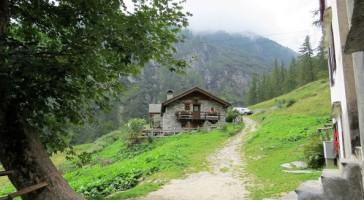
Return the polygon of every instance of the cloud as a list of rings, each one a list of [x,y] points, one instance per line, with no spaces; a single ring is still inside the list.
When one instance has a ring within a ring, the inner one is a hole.
[[[303,42],[306,35],[311,35],[313,46],[316,46],[321,36],[319,29],[312,26],[313,19],[312,11],[318,9],[319,5],[317,0],[262,0],[258,1],[246,0],[187,0],[184,6],[186,11],[190,11],[193,15],[190,19],[190,28],[194,31],[210,31],[223,30],[235,33],[242,33],[248,31],[264,36],[276,41],[281,44],[297,51]]]

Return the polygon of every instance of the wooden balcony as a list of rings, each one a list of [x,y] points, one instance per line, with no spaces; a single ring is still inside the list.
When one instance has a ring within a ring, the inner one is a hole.
[[[214,112],[215,113],[207,112],[195,112],[178,111],[175,113],[178,121],[189,120],[201,120],[216,121],[220,120],[220,113]]]

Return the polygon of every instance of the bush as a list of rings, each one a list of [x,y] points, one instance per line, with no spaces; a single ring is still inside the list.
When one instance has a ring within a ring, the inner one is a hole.
[[[148,143],[152,143],[153,141],[153,137],[149,135],[147,138]]]
[[[227,132],[228,130],[228,125],[227,124],[223,124],[222,126],[221,124],[220,130],[223,132]]]
[[[145,119],[141,119],[133,118],[134,119],[130,119],[127,123],[123,125],[121,129],[122,133],[122,138],[124,142],[129,146],[127,147],[131,147],[138,143],[138,133],[139,133],[143,130],[145,123],[146,125],[146,121]]]
[[[276,104],[278,108],[289,107],[296,103],[296,100],[295,99],[291,99],[287,100],[284,99],[280,100],[276,100]]]
[[[286,107],[289,107],[296,103],[296,100],[294,99],[289,99],[286,104]]]
[[[226,123],[227,122],[233,122],[233,120],[239,116],[240,116],[240,114],[237,110],[233,110],[229,108],[227,111]]]
[[[312,134],[308,142],[304,147],[304,159],[308,166],[308,167],[315,168],[321,168],[323,167],[325,162],[323,146],[324,137],[322,135],[318,134]]]

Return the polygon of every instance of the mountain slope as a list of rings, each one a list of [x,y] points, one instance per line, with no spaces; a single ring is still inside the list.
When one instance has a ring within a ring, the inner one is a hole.
[[[276,198],[281,198],[281,195],[295,189],[304,181],[316,179],[322,174],[315,172],[311,174],[293,174],[284,172],[281,164],[303,160],[303,145],[307,144],[311,135],[317,133],[317,128],[321,128],[330,123],[330,93],[328,80],[320,80],[301,87],[289,93],[268,101],[263,102],[253,106],[249,107],[257,112],[251,117],[261,123],[259,130],[247,138],[243,149],[247,163],[247,171],[255,177],[254,183],[262,186],[260,187],[251,188],[251,199]]]
[[[230,34],[225,32],[205,33],[195,34],[187,30],[183,34],[187,36],[185,42],[175,45],[178,53],[176,57],[191,60],[191,68],[187,69],[185,75],[176,74],[169,71],[162,67],[158,67],[151,63],[145,67],[140,77],[136,78],[130,78],[123,80],[130,84],[136,84],[138,87],[131,95],[129,99],[124,101],[123,114],[124,118],[137,117],[147,117],[147,107],[149,103],[159,103],[166,100],[165,92],[171,88],[176,94],[195,86],[198,86],[230,102],[235,106],[244,105],[245,94],[249,83],[252,77],[261,75],[262,73],[272,71],[274,59],[277,58],[279,62],[282,61],[288,65],[292,57],[297,55],[294,51],[282,46],[277,43],[266,38],[254,35]]]
[[[183,75],[171,72],[164,67],[157,66],[152,62],[146,65],[139,77],[131,77],[123,78],[123,82],[130,86],[128,93],[122,93],[122,102],[116,102],[110,114],[98,113],[97,119],[101,122],[97,124],[89,124],[77,132],[72,141],[72,144],[77,144],[94,141],[97,138],[118,127],[124,122],[131,118],[148,118],[148,104],[153,103],[160,103],[166,100],[166,91],[171,89],[177,94],[193,87],[198,86],[229,102],[234,106],[243,106],[247,89],[252,76],[258,76],[263,73],[271,71],[274,65],[274,59],[276,58],[288,65],[291,58],[297,54],[291,50],[282,46],[275,42],[259,36],[251,34],[230,34],[225,32],[205,33],[196,34],[186,30],[183,34],[187,37],[184,43],[180,43],[176,45],[177,53],[177,57],[191,61],[191,68],[186,69],[186,73]]]

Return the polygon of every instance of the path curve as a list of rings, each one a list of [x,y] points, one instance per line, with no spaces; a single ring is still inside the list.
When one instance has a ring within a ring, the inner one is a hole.
[[[255,123],[250,119],[244,117],[245,127],[240,133],[228,140],[226,145],[225,145],[215,153],[208,158],[212,172],[204,171],[188,175],[186,179],[176,179],[171,181],[160,189],[149,194],[145,197],[137,198],[133,200],[239,200],[246,199],[248,192],[245,187],[251,180],[244,171],[245,162],[242,161],[241,152],[241,147],[243,143],[243,135],[256,130]]]

